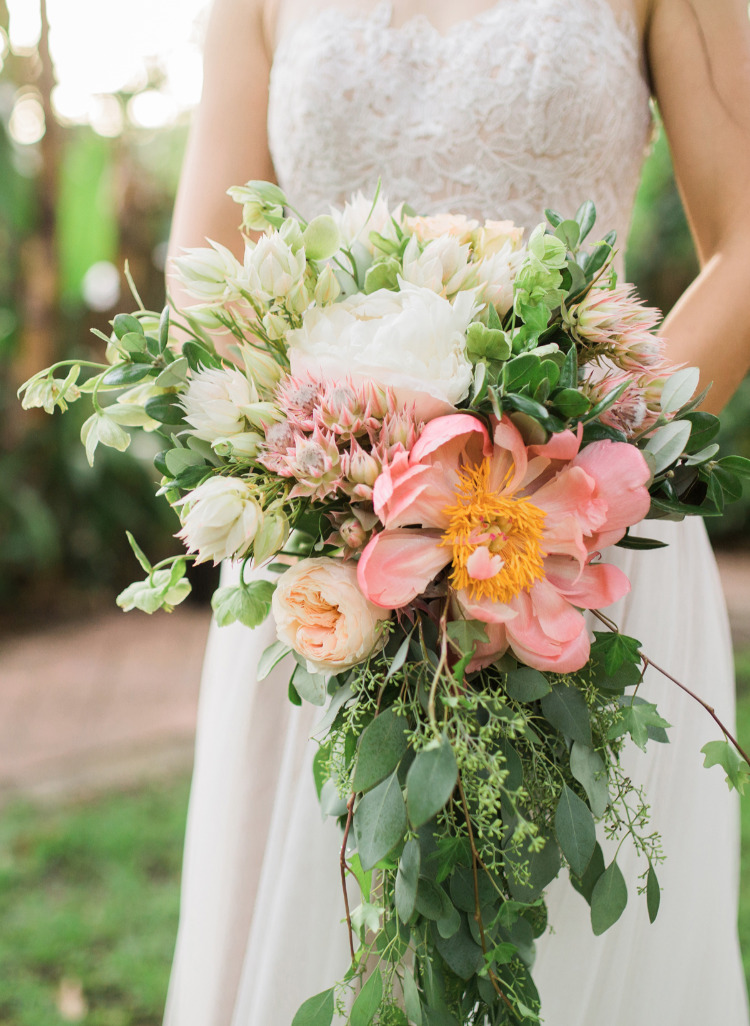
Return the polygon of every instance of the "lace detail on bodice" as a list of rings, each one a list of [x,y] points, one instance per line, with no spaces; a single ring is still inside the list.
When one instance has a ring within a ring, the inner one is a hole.
[[[585,198],[596,201],[600,229],[616,227],[624,245],[651,119],[636,25],[629,12],[617,17],[606,0],[500,0],[495,6],[441,34],[423,15],[399,27],[391,26],[391,4],[382,2],[367,16],[329,7],[312,14],[284,34],[274,57],[269,94],[269,138],[278,180],[294,204],[304,212],[318,212],[358,189],[372,193],[379,177],[390,203],[406,200],[422,214],[446,209],[474,216],[511,219],[526,227],[539,223],[548,205],[570,216]]]

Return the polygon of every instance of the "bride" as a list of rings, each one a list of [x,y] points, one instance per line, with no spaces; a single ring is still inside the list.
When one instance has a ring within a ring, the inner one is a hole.
[[[238,212],[224,190],[249,179],[277,179],[299,210],[317,212],[358,189],[371,193],[379,177],[392,204],[404,199],[426,214],[441,209],[535,226],[547,205],[569,214],[587,197],[596,201],[602,231],[615,226],[623,244],[651,123],[650,95],[658,98],[703,271],[663,326],[674,361],[699,366],[704,383],[714,382],[706,408],[720,410],[750,364],[746,277],[750,250],[750,39],[746,0],[397,0],[215,0],[206,46],[204,95],[191,136],[173,225],[172,252],[211,238],[236,249]],[[169,1026],[288,1026],[301,1002],[343,976],[348,960],[337,860],[340,839],[333,821],[321,822],[311,776],[313,709],[296,709],[287,701],[284,668],[258,685],[254,672],[260,654],[274,637],[269,624],[252,632],[238,625],[212,630],[205,665],[185,855],[180,926],[165,1023]],[[540,941],[536,971],[545,1021],[554,1026],[748,1026],[748,1011],[736,932],[738,865],[737,811],[718,773],[702,769],[699,748],[713,737],[710,720],[661,677],[644,684],[673,728],[672,743],[630,758],[629,773],[645,786],[668,859],[660,871],[663,910],[652,928],[637,892],[640,868],[631,861],[627,913],[604,937],[593,937],[584,901],[562,880],[549,889],[551,932]],[[634,589],[610,614],[654,658],[732,718],[732,652],[718,579],[702,523],[647,523],[647,533],[670,542],[658,552],[615,553]]]

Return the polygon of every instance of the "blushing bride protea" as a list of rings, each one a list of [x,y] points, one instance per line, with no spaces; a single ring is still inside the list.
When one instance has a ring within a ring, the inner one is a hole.
[[[486,664],[509,648],[520,660],[538,669],[569,673],[581,668],[588,660],[590,643],[581,609],[605,607],[626,594],[630,586],[624,573],[612,565],[594,561],[601,549],[619,540],[629,526],[642,520],[649,508],[649,469],[641,453],[632,445],[604,440],[580,449],[581,432],[562,431],[544,444],[527,446],[509,418],[494,422],[492,439],[483,423],[469,414],[456,414],[431,420],[410,453],[397,455],[374,484],[373,506],[385,527],[367,545],[358,564],[358,579],[363,593],[372,601],[391,610],[410,604],[445,567],[450,566],[449,581],[461,616],[485,622],[489,641],[476,652],[472,669]]]

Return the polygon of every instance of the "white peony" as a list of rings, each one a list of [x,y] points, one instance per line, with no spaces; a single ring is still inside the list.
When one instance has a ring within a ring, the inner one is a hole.
[[[199,553],[198,563],[211,559],[215,565],[224,559],[239,558],[246,555],[262,523],[262,510],[251,487],[242,479],[216,476],[201,484],[176,504],[182,507],[180,515],[183,528],[176,536],[183,540],[188,551]]]
[[[292,375],[299,378],[309,373],[314,377],[335,380],[349,376],[355,383],[365,380],[393,388],[400,403],[415,403],[417,419],[427,420],[452,411],[455,405],[467,396],[472,379],[472,366],[467,357],[465,333],[475,311],[475,296],[470,292],[460,292],[453,303],[430,290],[403,283],[401,292],[379,290],[367,296],[358,294],[325,308],[313,307],[304,314],[302,326],[287,335]]]
[[[334,559],[321,557],[302,560],[283,573],[273,594],[272,607],[279,639],[304,658],[312,671],[337,673],[361,662],[384,641],[383,621],[390,617],[390,611],[377,606],[364,597],[358,586],[356,565]]]

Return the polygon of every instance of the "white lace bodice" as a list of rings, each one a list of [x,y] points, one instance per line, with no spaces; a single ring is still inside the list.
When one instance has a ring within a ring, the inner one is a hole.
[[[393,28],[391,3],[380,3],[366,16],[330,7],[309,15],[282,34],[272,66],[269,101],[269,138],[278,180],[294,204],[304,212],[317,213],[358,189],[372,193],[379,177],[390,203],[406,200],[422,214],[442,209],[490,218],[509,218],[526,227],[539,223],[547,206],[570,216],[585,198],[596,201],[600,229],[616,228],[624,245],[651,119],[636,25],[629,11],[617,17],[606,0],[502,0],[476,17],[457,23],[444,36],[422,15]]]

